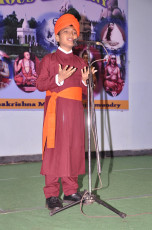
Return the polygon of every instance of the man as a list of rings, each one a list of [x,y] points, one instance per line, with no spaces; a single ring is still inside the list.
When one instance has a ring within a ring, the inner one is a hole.
[[[106,47],[113,50],[121,48],[124,44],[124,42],[122,34],[116,23],[110,22],[108,25],[108,26],[103,35],[103,36],[102,40]]]
[[[42,163],[41,174],[45,176],[45,183],[44,192],[46,199],[46,204],[49,209],[55,209],[63,206],[59,196],[60,185],[58,181],[60,177],[64,194],[64,202],[72,202],[81,200],[81,195],[78,191],[78,175],[85,173],[85,155],[84,114],[82,102],[82,95],[87,93],[86,81],[89,73],[83,60],[83,59],[73,54],[72,49],[75,40],[80,35],[80,26],[78,20],[74,15],[68,13],[61,16],[57,21],[55,25],[55,37],[58,44],[59,42],[59,47],[56,52],[45,56],[41,61],[39,74],[36,85],[39,91],[46,91],[45,105],[44,110],[43,141],[43,159]]]
[[[3,61],[1,55],[0,58],[0,88],[3,87],[5,87],[9,82],[9,68],[7,63]]]
[[[20,70],[20,73],[15,75],[14,79],[17,85],[26,85],[30,86],[30,85],[34,86],[36,82],[37,76],[34,65],[34,63],[31,59],[30,61],[30,54],[27,50],[25,53],[24,51],[24,58],[19,60],[20,59],[16,59],[14,65],[15,72],[19,72]]]
[[[82,57],[86,64],[88,65],[88,54],[87,50],[84,50],[82,54]],[[94,90],[97,82],[97,79],[95,73],[94,73],[92,77],[93,77],[94,88],[93,86]],[[93,67],[94,66],[91,66],[91,70]]]
[[[121,78],[120,70],[118,66],[116,61],[116,57],[115,55],[111,55],[109,58],[108,62],[105,68],[104,83],[104,87],[106,91],[112,94],[112,96],[116,96],[121,92],[123,88],[124,82]]]

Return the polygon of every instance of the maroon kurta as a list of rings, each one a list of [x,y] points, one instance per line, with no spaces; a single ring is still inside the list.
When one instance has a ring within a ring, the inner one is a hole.
[[[56,123],[55,144],[55,148],[49,148],[45,147],[43,162],[42,163],[41,174],[45,175],[49,175],[55,177],[68,177],[77,176],[85,173],[85,149],[84,116],[84,111],[82,103],[83,102],[70,99],[66,99],[58,97],[56,101]],[[83,93],[86,94],[87,92],[87,87],[83,85],[82,81],[81,70],[85,65],[84,61],[80,58],[72,53],[68,54],[64,53],[58,49],[55,53],[46,55],[42,60],[40,66],[40,72],[39,76],[37,80],[37,86],[38,90],[43,91],[59,92],[67,88],[72,87],[82,87]],[[77,69],[75,73],[67,79],[64,82],[63,86],[58,86],[55,82],[55,77],[58,72],[60,63],[63,69],[67,65],[76,67]],[[45,100],[44,113],[44,117],[46,112],[48,102],[50,97],[47,96]]]

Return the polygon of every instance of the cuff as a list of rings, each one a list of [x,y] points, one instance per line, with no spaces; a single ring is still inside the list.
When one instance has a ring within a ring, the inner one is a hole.
[[[83,85],[87,86],[87,84],[82,80]]]
[[[55,77],[55,81],[58,86],[62,86],[64,84],[64,80],[59,83],[58,78],[58,73]]]

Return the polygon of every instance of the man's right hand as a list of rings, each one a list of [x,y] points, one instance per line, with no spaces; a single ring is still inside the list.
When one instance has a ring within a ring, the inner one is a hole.
[[[58,77],[59,83],[68,78],[76,71],[76,68],[72,66],[73,67],[68,67],[68,65],[67,65],[62,69],[61,65],[59,63],[59,72]]]

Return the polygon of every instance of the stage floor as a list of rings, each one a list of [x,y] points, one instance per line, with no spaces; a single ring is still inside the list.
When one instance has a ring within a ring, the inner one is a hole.
[[[130,230],[152,230],[152,156],[133,156],[131,157],[124,157],[106,158],[101,160],[102,174],[101,172],[102,188],[94,193],[103,200],[120,211],[126,213],[127,217],[123,219],[113,212],[103,206],[96,203],[83,206],[83,210],[86,216],[82,214],[79,204],[63,211],[53,216],[49,216],[49,210],[45,208],[45,198],[43,193],[44,177],[39,174],[41,165],[42,162],[5,165],[0,165],[0,229],[13,230],[79,230]],[[92,159],[92,188],[99,186],[98,175],[96,169],[96,160]],[[79,185],[81,191],[88,189],[88,174],[79,177]],[[62,189],[60,193],[61,199],[63,196]],[[86,162],[86,173],[87,169],[87,159]]]

